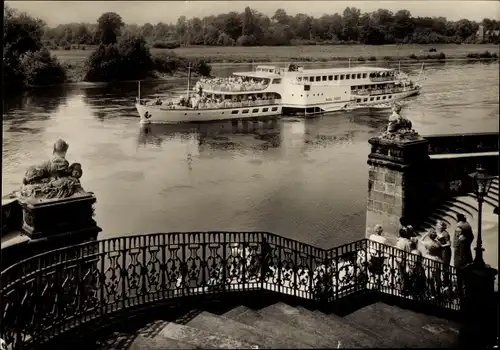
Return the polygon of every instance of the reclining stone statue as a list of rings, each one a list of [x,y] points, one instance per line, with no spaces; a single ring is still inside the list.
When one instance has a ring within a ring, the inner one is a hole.
[[[415,140],[420,138],[419,134],[414,130],[412,128],[412,124],[410,120],[406,118],[402,117],[400,113],[402,108],[399,104],[395,104],[392,108],[392,114],[389,119],[389,122],[386,129],[382,134],[381,137],[386,139],[397,140]]]
[[[54,145],[52,159],[36,165],[30,166],[26,171],[19,194],[21,198],[46,199],[55,199],[66,198],[80,194],[85,194],[86,192],[82,187],[79,180],[83,174],[81,163],[74,163],[70,165],[66,158],[66,154],[69,146],[64,140],[58,139]]]

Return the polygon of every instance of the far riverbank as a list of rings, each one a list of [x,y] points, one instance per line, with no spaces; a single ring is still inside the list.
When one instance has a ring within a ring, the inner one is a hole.
[[[248,64],[285,63],[303,63],[318,62],[323,63],[336,62],[350,62],[358,64],[365,64],[373,62],[399,62],[472,61],[485,61],[498,60],[499,50],[498,46],[489,44],[465,45],[443,44],[441,45],[391,45],[371,46],[363,45],[295,46],[287,46],[271,47],[267,46],[253,47],[237,47],[199,46],[183,47],[172,50],[151,48],[150,50],[153,55],[172,52],[180,57],[192,59],[202,59],[213,66]],[[67,68],[67,74],[70,82],[74,83],[83,81],[85,61],[93,50],[93,47],[87,47],[86,50],[55,50],[51,51]],[[158,79],[167,80],[187,77],[184,72],[176,72],[171,76],[163,74],[155,74],[147,80],[154,80]]]

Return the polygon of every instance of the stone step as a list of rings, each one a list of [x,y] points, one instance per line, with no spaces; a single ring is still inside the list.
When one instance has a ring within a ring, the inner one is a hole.
[[[268,333],[248,325],[223,316],[219,316],[208,312],[203,312],[190,321],[187,325],[208,332],[213,332],[239,340],[251,343],[258,344],[260,348],[265,348],[269,349],[276,348],[282,348],[291,349],[296,347],[296,343],[289,343],[284,339],[274,338]]]
[[[389,314],[393,314],[396,312],[394,320],[401,327],[419,335],[429,341],[437,342],[441,348],[457,347],[460,343],[458,338],[460,326],[456,323],[451,321],[433,316],[415,312],[407,309],[392,306],[384,303],[379,302],[374,305],[376,309],[381,310]]]
[[[493,187],[493,184],[490,188],[489,193],[493,194],[497,196],[499,195],[499,191],[498,187],[494,188],[496,187]]]
[[[138,335],[132,344],[129,348],[129,350],[154,350],[177,349],[197,349],[199,348],[189,343],[184,342],[171,339],[163,337],[158,337],[152,338]]]
[[[189,326],[181,325],[174,323],[169,323],[160,333],[155,339],[163,337],[169,339],[189,343],[199,348],[208,349],[257,349],[259,345],[252,343],[238,340],[212,332],[205,331],[195,328]]]
[[[402,327],[395,322],[399,311],[397,307],[392,307],[391,311],[381,308],[377,308],[375,303],[360,309],[344,318],[358,325],[369,328],[374,332],[382,335],[391,343],[398,344],[402,347],[409,347],[413,348],[418,347],[438,347],[441,345],[438,341],[426,339],[417,333]]]
[[[301,331],[295,327],[290,326],[282,322],[275,320],[267,320],[255,311],[248,309],[246,312],[230,317],[234,320],[248,325],[271,334],[274,338],[281,339],[285,339],[287,343],[292,343],[296,344],[296,348],[304,347],[307,348],[313,348],[318,347],[317,342],[317,337],[313,336]]]
[[[283,303],[278,303],[262,309],[257,312],[266,319],[273,320],[277,320],[285,323],[291,326],[295,327],[312,335],[316,335],[318,338],[324,340],[317,346],[331,347],[337,347],[340,343],[342,347],[353,348],[358,348],[361,346],[357,342],[350,338],[349,334],[340,332],[336,329],[325,326],[323,322],[317,318],[301,312],[300,310]]]
[[[240,305],[226,312],[221,316],[223,316],[230,319],[235,319],[235,317],[246,312],[251,311],[251,309],[243,305]]]
[[[328,315],[318,310],[312,311],[300,306],[296,307],[296,309],[305,314],[309,314],[314,318],[318,319],[333,330],[350,335],[361,347],[370,348],[375,347],[377,348],[382,347],[386,348],[391,346],[380,337],[372,332],[372,331],[363,327],[357,327],[350,322],[339,316],[334,314],[330,314]],[[398,345],[394,346],[398,348]]]

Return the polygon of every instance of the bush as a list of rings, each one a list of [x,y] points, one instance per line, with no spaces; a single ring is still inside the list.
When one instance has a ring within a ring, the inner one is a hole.
[[[368,61],[375,61],[378,59],[374,56],[372,56],[368,58]]]
[[[153,56],[153,63],[156,70],[163,73],[172,73],[179,69],[182,64],[182,60],[172,51],[167,51],[169,52],[164,52],[157,54]]]
[[[418,57],[414,54],[412,54],[408,57],[411,59],[418,59]]]
[[[362,56],[358,57],[357,60],[361,62],[365,62],[365,58]]]
[[[28,85],[45,85],[58,84],[66,81],[66,73],[64,67],[60,64],[55,56],[51,56],[49,50],[45,48],[35,52],[30,52],[22,57],[21,64],[24,73],[25,83]]]
[[[221,33],[218,38],[217,43],[217,45],[224,46],[234,46],[235,42],[230,36],[225,33]]]
[[[190,63],[192,68],[192,72],[194,72],[200,75],[205,76],[210,76],[211,71],[211,67],[205,60],[196,58],[197,59],[192,59],[188,60],[188,63]]]
[[[154,42],[152,46],[153,48],[162,49],[173,49],[178,48],[181,46],[179,42],[175,41],[169,41],[165,42]]]
[[[383,60],[387,61],[391,61],[392,59],[392,57],[388,56],[384,56]]]
[[[85,81],[112,81],[133,80],[145,78],[153,70],[154,66],[150,52],[143,38],[130,36],[132,37],[122,38],[117,44],[99,45],[95,51],[91,54],[86,63],[86,68]]]
[[[253,35],[242,35],[237,39],[236,44],[238,46],[254,46],[257,42],[256,37]]]

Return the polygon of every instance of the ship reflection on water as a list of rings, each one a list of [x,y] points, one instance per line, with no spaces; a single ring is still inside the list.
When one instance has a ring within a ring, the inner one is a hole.
[[[166,141],[177,138],[183,141],[195,140],[200,152],[206,148],[223,150],[246,149],[260,149],[262,150],[279,147],[281,141],[280,136],[281,127],[278,119],[269,119],[265,120],[239,120],[215,122],[175,124],[151,124],[141,125],[138,140],[138,145],[147,146],[151,145],[159,147]]]

